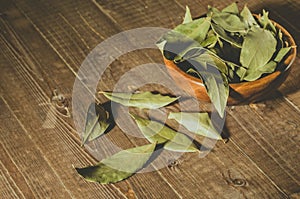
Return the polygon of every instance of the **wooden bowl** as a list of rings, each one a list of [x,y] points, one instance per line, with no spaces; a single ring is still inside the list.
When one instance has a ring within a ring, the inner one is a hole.
[[[258,101],[264,98],[273,91],[281,85],[285,80],[290,72],[291,66],[295,59],[296,55],[296,45],[294,40],[287,30],[278,24],[274,22],[276,28],[282,30],[283,36],[292,48],[289,53],[283,61],[277,66],[276,71],[259,79],[249,82],[233,83],[229,83],[230,89],[227,105],[233,105],[249,103]],[[188,74],[183,71],[172,61],[168,60],[164,58],[164,62],[170,75],[178,86],[185,91],[191,95],[202,101],[210,102],[209,96],[207,94],[205,87],[200,79],[192,76]]]

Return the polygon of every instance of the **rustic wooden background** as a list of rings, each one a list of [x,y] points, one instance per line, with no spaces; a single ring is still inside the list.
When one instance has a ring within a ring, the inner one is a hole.
[[[195,154],[184,154],[180,159],[170,162],[170,166],[155,172],[137,174],[127,180],[111,185],[103,185],[87,182],[78,175],[73,167],[81,167],[97,163],[94,159],[80,144],[80,138],[74,127],[72,117],[71,96],[76,73],[87,54],[99,43],[109,37],[122,31],[146,26],[171,28],[181,22],[185,9],[185,4],[189,6],[194,16],[205,14],[208,4],[222,8],[232,0],[215,1],[211,0],[175,0],[171,1],[137,0],[127,1],[91,0],[87,1],[73,0],[31,1],[11,0],[0,0],[0,7],[0,133],[0,198],[300,198],[300,84],[299,53],[295,61],[291,74],[278,91],[267,100],[255,104],[231,107],[227,110],[226,128],[230,135],[230,141],[226,144],[218,142],[212,152],[202,160]],[[300,25],[299,20],[300,0],[240,0],[239,7],[246,2],[252,11],[259,12],[264,8],[270,11],[270,17],[284,26],[294,37],[297,43],[300,41],[299,35]],[[115,62],[99,85],[103,89],[109,90],[123,73],[136,65],[149,62],[163,63],[158,51],[151,50],[143,52],[146,56],[135,54]],[[115,143],[128,148],[139,143],[130,141],[117,127],[111,133]],[[106,99],[99,97],[101,103]]]

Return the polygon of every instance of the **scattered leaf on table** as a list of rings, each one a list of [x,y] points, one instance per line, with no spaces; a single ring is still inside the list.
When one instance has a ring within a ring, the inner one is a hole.
[[[103,160],[95,166],[91,166],[84,168],[76,168],[77,172],[87,180],[93,182],[98,182],[103,184],[114,183],[125,179],[129,177],[142,168],[147,162],[150,158],[155,148],[156,142],[151,144],[137,147],[121,151]]]
[[[163,107],[179,99],[179,97],[176,97],[164,96],[160,94],[154,94],[150,92],[132,93],[121,93],[103,92],[99,92],[103,94],[107,97],[107,98],[114,102],[119,103],[125,106],[135,107],[143,109],[145,108],[150,109],[155,109]]]
[[[161,123],[142,118],[136,115],[132,115],[133,118],[137,124],[142,133],[149,141],[153,143],[156,142],[160,144],[164,143],[164,148],[168,150],[180,152],[194,152],[199,151],[197,147],[189,137],[184,134],[177,132]]]
[[[200,135],[214,139],[221,140],[222,138],[219,132],[214,128],[209,116],[208,113],[196,113],[178,112],[180,113],[171,112],[168,117],[169,119],[173,119],[175,120],[182,125],[191,132]]]
[[[276,46],[277,42],[275,38],[270,31],[258,28],[252,28],[246,36],[243,43],[241,52],[240,57],[240,61],[243,66],[247,68],[254,68],[263,66],[267,64],[270,60],[276,50]]]
[[[88,109],[86,120],[85,128],[83,136],[83,140],[82,145],[86,143],[87,141],[91,141],[97,138],[103,134],[106,131],[110,124],[109,125],[108,118],[108,114],[107,112],[101,104],[99,104],[91,103]]]

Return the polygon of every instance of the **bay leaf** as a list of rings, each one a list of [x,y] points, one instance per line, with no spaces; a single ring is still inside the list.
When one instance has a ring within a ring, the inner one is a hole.
[[[209,31],[206,38],[203,42],[200,43],[201,47],[211,48],[215,47],[215,46],[217,42],[217,35],[212,31],[214,30],[209,30]]]
[[[265,29],[272,31],[275,35],[277,31],[275,27],[275,26],[269,18],[268,16],[269,14],[270,13],[264,10],[263,11],[263,15],[258,18],[258,21],[264,30]]]
[[[243,78],[243,80],[249,81],[253,81],[259,79],[262,75],[266,73],[270,73],[274,72],[277,66],[277,63],[275,61],[271,61],[265,65],[261,67],[255,68],[249,68],[246,72],[246,73]]]
[[[246,36],[243,43],[241,52],[240,57],[240,62],[244,67],[249,68],[255,68],[263,66],[268,63],[276,50],[276,46],[277,42],[275,38],[270,31],[259,28],[252,28]]]
[[[207,34],[210,27],[210,17],[204,17],[206,18],[201,18],[194,20],[189,23],[181,24],[175,27],[174,30],[193,40],[198,41],[196,42],[201,43],[205,39]]]
[[[190,10],[188,6],[186,6],[186,10],[185,15],[183,22],[183,24],[189,23],[193,21]]]
[[[132,115],[133,120],[134,119],[142,133],[145,137],[148,140],[152,143],[157,142],[157,144],[161,144],[164,143],[164,148],[168,150],[179,152],[194,152],[199,151],[197,147],[189,137],[184,134],[177,132],[161,123],[142,118],[136,115]]]
[[[216,35],[217,35],[224,40],[232,45],[233,45],[239,48],[242,48],[242,41],[241,43],[240,39],[233,37],[227,34],[225,30],[220,26],[216,24],[212,23],[211,24],[212,30],[214,31]]]
[[[291,47],[283,47],[285,48],[281,48],[275,58],[274,61],[279,63],[280,62],[281,62],[285,55],[290,51]]]
[[[191,59],[190,62],[194,68],[198,71],[205,86],[207,91],[207,93],[212,103],[221,117],[223,118],[226,106],[229,93],[229,87],[228,80],[225,74],[221,73],[215,66],[206,65],[206,63],[203,63],[201,59],[199,61],[197,56],[196,58]]]
[[[178,123],[182,125],[191,132],[196,134],[214,139],[221,140],[222,138],[219,132],[214,128],[209,116],[208,113],[196,113],[178,112],[180,113],[171,112],[168,117],[169,119],[173,119],[177,121]]]
[[[103,134],[108,128],[110,124],[109,125],[108,118],[108,113],[101,104],[99,104],[91,103],[89,107],[87,112],[85,128],[83,136],[83,140],[82,145],[83,145],[87,142],[91,141],[97,138]]]
[[[229,32],[236,32],[243,33],[247,32],[248,27],[244,20],[241,19],[238,15],[224,12],[220,12],[222,13],[214,13],[212,16],[212,21],[216,24],[221,27],[225,30]]]
[[[104,184],[113,183],[118,182],[125,179],[129,177],[142,168],[147,162],[150,158],[156,146],[156,142],[151,144],[137,147],[121,151],[103,160],[95,166],[91,166],[83,168],[76,168],[77,172],[88,181],[94,182],[98,182]]]
[[[228,13],[239,14],[239,12],[237,4],[235,2],[231,4],[223,9],[222,12]]]
[[[243,9],[240,14],[246,22],[247,23],[249,28],[253,26],[257,26],[258,25],[255,19],[250,11],[246,5],[245,5]]]
[[[125,106],[135,107],[143,109],[145,108],[150,109],[155,109],[163,107],[179,99],[179,97],[176,97],[164,96],[160,94],[154,94],[150,92],[132,93],[117,93],[107,92],[101,91],[103,92],[98,92],[104,94],[107,98],[114,102],[121,104]]]

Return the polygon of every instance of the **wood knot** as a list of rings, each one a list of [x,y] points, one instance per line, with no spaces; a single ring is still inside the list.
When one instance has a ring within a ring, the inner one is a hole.
[[[52,92],[51,102],[55,107],[58,112],[62,115],[68,117],[70,117],[69,106],[69,102],[65,96],[57,91],[57,89],[54,89]]]
[[[174,159],[172,160],[170,160],[168,164],[168,168],[174,168],[178,166],[179,165],[179,161]]]
[[[232,182],[234,186],[239,186],[237,187],[244,186],[246,185],[246,180],[242,179],[233,179]]]

